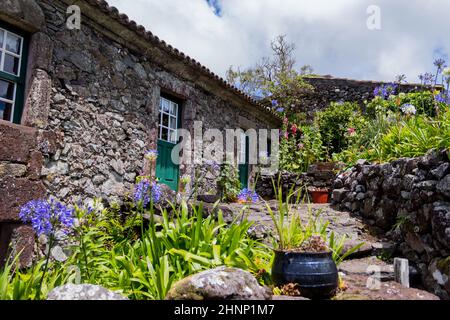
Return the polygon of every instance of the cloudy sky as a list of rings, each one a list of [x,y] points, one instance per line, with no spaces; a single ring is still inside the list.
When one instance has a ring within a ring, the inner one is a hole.
[[[119,10],[164,40],[202,63],[223,77],[230,65],[244,67],[250,67],[261,58],[270,54],[270,41],[280,34],[285,34],[290,42],[295,43],[298,66],[309,64],[313,66],[315,73],[341,77],[392,81],[397,74],[406,74],[408,82],[418,82],[417,75],[426,72],[434,72],[433,60],[442,57],[447,59],[450,52],[450,1],[444,0],[241,0],[109,0],[110,5],[116,6]],[[380,8],[381,30],[369,30],[367,23],[369,16],[367,10],[373,4]]]

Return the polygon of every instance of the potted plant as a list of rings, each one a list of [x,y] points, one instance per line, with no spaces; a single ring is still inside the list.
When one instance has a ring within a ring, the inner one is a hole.
[[[336,240],[334,232],[328,233],[329,222],[325,222],[319,219],[320,213],[314,214],[312,209],[308,207],[309,216],[307,222],[303,222],[298,212],[291,210],[305,202],[300,200],[300,192],[292,192],[293,187],[283,202],[282,188],[278,187],[275,192],[278,202],[278,211],[276,215],[270,206],[266,204],[267,209],[276,227],[277,237],[274,241],[275,258],[272,267],[272,279],[275,286],[280,287],[295,284],[299,289],[302,296],[314,299],[330,298],[336,293],[339,283],[339,277],[337,265],[363,245],[363,242],[342,254],[346,237]],[[291,199],[295,195],[297,199]]]
[[[328,188],[310,187],[309,186],[308,190],[312,197],[313,201],[313,203],[318,204],[323,204],[328,203],[329,199],[329,190]]]

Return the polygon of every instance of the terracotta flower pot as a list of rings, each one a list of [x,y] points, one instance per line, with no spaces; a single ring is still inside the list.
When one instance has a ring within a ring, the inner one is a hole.
[[[320,191],[311,191],[311,194],[313,199],[313,203],[318,204],[323,204],[328,203],[329,193],[327,190],[324,190]]]

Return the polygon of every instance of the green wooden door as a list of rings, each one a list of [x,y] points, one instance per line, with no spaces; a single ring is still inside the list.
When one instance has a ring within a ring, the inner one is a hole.
[[[239,168],[239,179],[241,184],[241,188],[248,188],[249,172],[249,137],[244,135],[241,139],[241,150]]]
[[[179,113],[179,105],[171,100],[161,97],[160,100],[159,116],[160,114],[159,124],[158,157],[156,167],[156,176],[160,183],[165,184],[175,191],[178,191],[179,173],[178,159],[172,159],[172,152],[178,141],[178,129],[180,125]]]
[[[172,158],[172,151],[175,146],[176,145],[166,141],[160,140],[158,142],[158,156],[156,168],[156,176],[160,182],[169,186],[172,190],[176,191],[178,190],[179,166],[173,163]]]

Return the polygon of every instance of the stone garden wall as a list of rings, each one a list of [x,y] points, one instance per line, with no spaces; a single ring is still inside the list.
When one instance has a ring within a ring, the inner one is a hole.
[[[275,199],[275,194],[273,184],[273,181],[277,187],[278,181],[282,187],[283,195],[287,195],[293,186],[295,186],[293,190],[294,191],[299,188],[310,187],[331,189],[338,168],[337,164],[331,163],[320,163],[311,165],[306,173],[296,173],[285,171],[283,171],[276,175],[267,175],[259,177],[256,186],[256,191],[263,199]]]
[[[397,251],[416,265],[422,274],[424,284],[429,290],[434,292],[443,298],[450,298],[450,155],[448,151],[432,152],[423,157],[401,159],[385,164],[369,164],[362,160],[352,169],[338,176],[334,181],[333,202],[341,209],[351,211],[363,217],[370,224],[380,228],[398,244]]]
[[[305,94],[301,108],[301,112],[306,112],[308,119],[313,119],[315,112],[320,111],[328,107],[331,102],[337,102],[341,101],[346,102],[358,102],[363,107],[365,100],[369,101],[374,98],[374,89],[386,83],[383,82],[356,80],[340,78],[336,78],[329,76],[324,76],[322,77],[305,77],[305,81],[311,85],[314,89],[311,93]],[[405,93],[423,90],[425,88],[417,84],[402,84],[399,88],[400,91]]]

